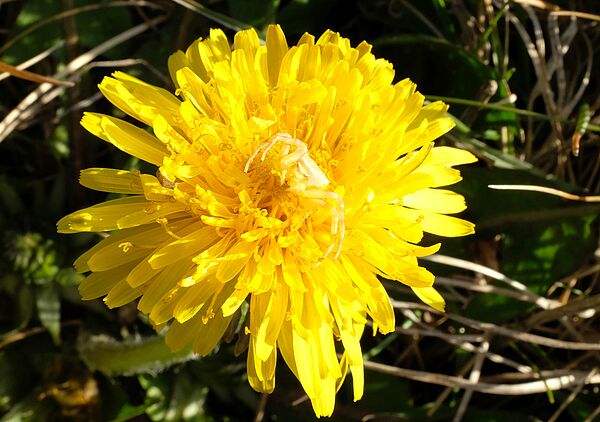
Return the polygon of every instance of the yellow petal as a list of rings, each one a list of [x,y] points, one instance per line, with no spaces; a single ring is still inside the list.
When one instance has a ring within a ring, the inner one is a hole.
[[[149,125],[158,114],[162,114],[170,121],[176,121],[178,116],[179,100],[170,93],[164,89],[153,86],[122,72],[115,72],[112,77],[105,77],[99,86],[100,90],[107,99],[127,114]]]
[[[277,352],[274,349],[266,359],[259,359],[255,357],[255,341],[251,338],[248,351],[247,362],[247,366],[248,380],[252,388],[256,391],[266,393],[272,393],[275,386],[275,372]]]
[[[444,215],[422,210],[415,210],[403,207],[402,212],[407,219],[410,219],[419,223],[424,231],[441,236],[453,237],[469,235],[474,233],[474,229],[475,227],[473,223],[455,217]]]
[[[167,244],[153,253],[149,260],[150,265],[156,269],[162,268],[192,255],[196,255],[214,243],[219,238],[214,229],[214,228],[205,226],[200,222],[192,223],[194,227],[191,233]]]
[[[126,194],[142,194],[143,190],[140,180],[140,174],[138,170],[131,171],[103,168],[89,168],[81,171],[80,176],[80,184],[90,189],[106,192]]]
[[[178,51],[168,57],[168,68],[171,79],[177,88],[181,88],[180,87],[177,81],[176,74],[178,70],[184,67],[188,67],[188,59],[184,52]]]
[[[221,287],[221,284],[215,279],[209,278],[209,279],[183,290],[177,303],[173,311],[173,317],[182,324],[196,315],[218,291]]]
[[[138,309],[147,314],[151,314],[152,310],[161,302],[168,303],[174,298],[169,296],[169,292],[176,287],[179,281],[193,271],[193,265],[190,263],[179,263],[181,264],[169,267],[158,274],[149,284],[142,296],[138,304]],[[171,315],[166,319],[167,321],[173,316]]]
[[[113,308],[123,306],[131,302],[139,297],[142,293],[142,291],[136,288],[132,288],[125,279],[122,279],[112,288],[108,294],[104,299],[105,304],[110,308]]]
[[[239,308],[245,300],[249,293],[249,290],[242,287],[243,288],[237,288],[227,299],[224,303],[221,309],[224,316],[229,316],[234,314]]]
[[[441,312],[445,312],[445,302],[442,296],[432,287],[427,287],[423,288],[419,287],[412,287],[412,289],[417,296],[424,302],[433,308]]]
[[[461,212],[467,208],[463,196],[448,190],[442,189],[423,189],[411,194],[407,195],[403,197],[403,202],[406,206],[438,213],[449,214]]]
[[[58,233],[65,233],[110,231],[119,228],[118,222],[125,215],[130,215],[135,213],[139,213],[143,214],[145,209],[151,205],[143,196],[134,196],[130,197],[112,200],[77,211],[62,218],[57,224]],[[141,225],[142,223],[133,225]]]
[[[195,353],[199,354],[201,356],[206,356],[211,352],[222,338],[230,323],[232,316],[224,317],[220,314],[216,314],[213,318],[206,323],[197,333],[195,337],[195,340],[192,346]]]
[[[128,273],[135,264],[130,263],[107,271],[98,272],[94,272],[83,280],[79,286],[79,292],[81,295],[83,300],[92,300],[104,296],[118,283],[125,278]]]
[[[274,351],[276,346],[276,342],[288,308],[287,289],[284,285],[279,285],[273,292],[256,295],[253,295],[250,304],[250,315],[251,317],[250,328],[254,335],[255,350],[256,358],[265,362]]]
[[[274,87],[277,85],[281,63],[288,50],[287,42],[284,33],[279,25],[270,25],[267,30],[266,38],[268,71],[270,87]]]
[[[219,259],[219,264],[216,273],[216,277],[220,282],[225,283],[229,281],[239,274],[239,273],[245,266],[256,250],[258,246],[254,243],[244,242],[239,242],[227,251],[222,258]]]
[[[127,153],[155,165],[161,165],[164,157],[170,155],[164,144],[144,130],[122,120],[96,113],[85,112],[81,122],[82,126],[91,133],[108,142]]]

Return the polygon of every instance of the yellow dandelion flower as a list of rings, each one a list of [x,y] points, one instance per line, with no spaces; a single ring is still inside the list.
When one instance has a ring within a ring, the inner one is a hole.
[[[389,62],[375,58],[365,41],[355,47],[335,32],[327,31],[317,40],[307,33],[291,48],[279,26],[269,26],[264,46],[253,29],[237,32],[232,48],[222,30],[211,30],[210,36],[169,57],[169,71],[177,88],[175,95],[119,71],[101,81],[100,89],[106,98],[122,111],[152,128],[154,134],[117,118],[86,112],[81,124],[93,134],[132,155],[159,167],[156,175],[114,169],[94,168],[81,171],[81,184],[92,189],[129,195],[75,212],[58,221],[59,232],[112,232],[75,262],[76,270],[91,273],[79,287],[83,299],[103,298],[109,308],[121,306],[139,298],[138,307],[157,326],[170,322],[165,341],[175,350],[190,344],[199,355],[207,355],[219,342],[242,303],[249,302],[247,375],[252,388],[262,392],[272,392],[278,351],[308,394],[317,417],[333,413],[336,392],[348,371],[352,374],[355,401],[363,394],[363,365],[360,341],[368,317],[382,334],[394,330],[394,312],[378,276],[409,285],[420,299],[441,311],[445,302],[432,286],[435,277],[419,265],[416,258],[437,252],[439,245],[417,246],[425,232],[443,236],[463,236],[474,232],[472,223],[447,215],[465,210],[464,197],[439,187],[459,182],[461,174],[450,166],[476,161],[470,153],[449,147],[433,147],[434,140],[454,127],[441,101],[423,106],[423,98],[408,79],[393,84],[394,70]],[[344,347],[341,359],[337,356],[336,341]]]

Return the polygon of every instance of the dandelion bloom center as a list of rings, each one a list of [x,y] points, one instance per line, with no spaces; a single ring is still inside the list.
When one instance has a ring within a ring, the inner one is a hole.
[[[386,333],[394,330],[394,311],[378,276],[405,284],[430,306],[443,311],[444,300],[433,288],[434,275],[418,265],[417,258],[435,253],[440,245],[419,246],[424,232],[453,237],[473,233],[473,224],[449,215],[465,210],[463,197],[441,187],[460,181],[460,173],[451,166],[473,162],[475,158],[466,151],[433,145],[433,141],[453,127],[442,102],[423,105],[423,98],[408,79],[393,84],[394,72],[389,62],[374,57],[367,42],[352,48],[348,40],[329,30],[317,40],[307,33],[291,48],[279,26],[269,26],[264,46],[253,29],[237,32],[232,47],[219,29],[169,58],[169,69],[176,88],[176,95],[118,71],[99,85],[106,98],[122,111],[152,128],[153,133],[114,117],[87,112],[81,122],[91,133],[158,168],[155,174],[113,169],[94,168],[81,171],[81,183],[88,188],[127,195],[70,214],[57,223],[62,233],[98,231],[111,233],[74,262],[77,271],[90,273],[79,288],[84,299],[103,297],[108,307],[118,307],[135,300],[157,329],[168,324],[166,341],[175,351],[191,344],[195,352],[205,356],[220,342],[229,327],[236,328],[242,307],[249,308],[239,336],[248,336],[247,370],[249,383],[258,391],[270,392],[274,389],[276,360],[280,354],[308,394],[317,416],[332,414],[337,390],[350,371],[357,401],[363,393],[363,365],[360,339],[369,318],[375,331]],[[344,353],[338,358],[335,344],[339,342]]]

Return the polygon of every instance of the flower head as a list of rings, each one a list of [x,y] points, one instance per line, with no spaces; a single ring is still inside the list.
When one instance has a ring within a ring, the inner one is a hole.
[[[99,90],[119,109],[152,128],[154,134],[117,118],[87,112],[81,123],[87,130],[124,151],[158,167],[156,175],[114,169],[94,168],[81,171],[81,184],[92,189],[129,195],[75,212],[58,221],[59,232],[112,232],[75,262],[78,272],[91,272],[79,288],[84,299],[103,297],[108,307],[118,307],[140,298],[137,306],[157,326],[171,322],[165,341],[175,350],[191,344],[196,352],[205,356],[217,345],[242,304],[249,302],[249,320],[244,330],[249,337],[247,369],[249,382],[256,391],[272,392],[278,351],[303,386],[318,416],[332,414],[336,391],[349,369],[352,375],[355,401],[363,393],[363,367],[360,339],[369,318],[382,334],[394,330],[394,312],[378,276],[410,286],[419,298],[441,311],[445,301],[432,287],[434,276],[418,265],[417,258],[435,253],[440,246],[417,246],[425,232],[446,236],[460,236],[473,233],[473,224],[448,215],[465,209],[463,196],[438,188],[460,181],[460,174],[450,166],[476,161],[470,153],[449,147],[434,147],[432,141],[454,127],[441,101],[423,106],[423,98],[408,79],[393,84],[394,72],[390,63],[374,57],[365,41],[353,49],[348,40],[329,30],[317,40],[307,33],[290,49],[279,26],[269,26],[264,46],[253,29],[238,32],[232,49],[222,31],[212,30],[208,39],[195,41],[185,53],[180,51],[169,57],[169,70],[177,89],[175,95],[119,71],[103,80]],[[338,340],[344,349],[340,360],[335,352]]]

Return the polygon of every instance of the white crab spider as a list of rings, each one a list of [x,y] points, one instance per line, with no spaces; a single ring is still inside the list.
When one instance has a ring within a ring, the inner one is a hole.
[[[340,255],[345,234],[344,203],[340,195],[335,192],[325,190],[330,183],[326,176],[313,159],[309,156],[306,144],[286,133],[278,133],[269,140],[260,145],[249,158],[245,165],[244,170],[247,174],[252,163],[262,150],[261,161],[264,161],[269,151],[278,143],[284,144],[281,153],[282,157],[280,161],[281,171],[281,183],[287,182],[289,186],[288,190],[302,197],[319,200],[327,204],[336,203],[331,208],[331,235],[334,240],[329,246],[324,255],[324,259],[330,254],[337,243],[336,258]]]

